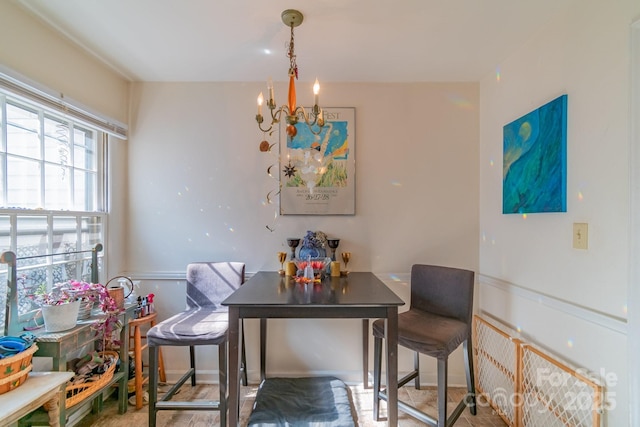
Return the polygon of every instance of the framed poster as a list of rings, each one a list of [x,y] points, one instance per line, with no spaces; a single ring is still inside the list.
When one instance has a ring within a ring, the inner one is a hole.
[[[503,131],[503,214],[519,214],[549,212],[566,212],[567,142],[567,95],[563,95],[504,126]]]
[[[314,126],[311,131],[302,118],[296,125],[296,134],[292,137],[285,132],[286,123],[281,124],[280,165],[280,215],[355,215],[355,107],[344,108],[327,108],[323,110],[325,125],[321,130]]]

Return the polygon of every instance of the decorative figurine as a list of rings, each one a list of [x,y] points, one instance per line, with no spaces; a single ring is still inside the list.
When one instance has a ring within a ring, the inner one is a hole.
[[[342,252],[341,257],[342,255],[342,259],[345,265],[345,270],[341,272],[343,275],[347,275],[348,274],[347,265],[351,258],[351,253],[349,252]]]
[[[311,231],[307,231],[302,243],[299,253],[300,259],[305,259],[310,256],[312,258],[322,258],[326,257],[326,251],[325,246],[327,241],[326,234],[320,231],[315,232]]]
[[[339,239],[327,239],[327,244],[331,250],[331,259],[332,261],[336,261],[335,253],[340,241]]]
[[[278,252],[278,259],[281,265],[281,269],[279,270],[279,274],[282,275],[284,275],[285,274],[284,265],[285,260],[286,262],[287,253],[285,252]]]
[[[300,242],[300,239],[292,238],[287,238],[287,243],[288,245],[291,249],[291,255],[290,260],[292,260],[296,258],[296,256],[295,251]]]

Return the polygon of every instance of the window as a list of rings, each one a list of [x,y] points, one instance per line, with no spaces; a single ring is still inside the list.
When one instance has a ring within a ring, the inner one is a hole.
[[[1,207],[6,208],[91,211],[98,211],[98,137],[100,132],[76,125],[72,122],[18,102],[7,97],[0,99],[4,119],[1,123],[5,137],[0,150],[0,172],[2,183],[2,194]]]
[[[104,241],[105,205],[103,198],[105,187],[103,160],[104,132],[77,122],[61,114],[0,90],[0,252],[11,250],[17,254],[18,298],[18,317],[25,323],[36,314],[36,307],[28,296],[44,284],[48,289],[55,283],[71,279],[90,280],[91,249]],[[6,288],[0,294],[0,321],[6,317]],[[7,265],[0,263],[0,283],[7,283]]]

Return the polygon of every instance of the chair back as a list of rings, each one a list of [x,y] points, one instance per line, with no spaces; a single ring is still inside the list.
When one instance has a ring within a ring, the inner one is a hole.
[[[204,307],[222,309],[221,302],[233,293],[244,282],[245,272],[245,264],[238,262],[197,262],[188,264],[186,280],[187,286],[186,292],[187,304],[187,309],[192,309]]]
[[[412,266],[411,275],[411,309],[417,309],[439,315],[458,319],[468,324],[472,321],[474,285],[474,272],[462,269],[439,266],[417,264]]]

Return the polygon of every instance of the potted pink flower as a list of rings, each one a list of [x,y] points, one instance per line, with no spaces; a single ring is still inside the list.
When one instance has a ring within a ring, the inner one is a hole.
[[[92,324],[92,328],[100,339],[101,351],[120,343],[115,333],[122,325],[119,319],[121,310],[108,292],[106,286],[99,283],[95,284],[82,281],[71,280],[66,282],[56,284],[51,291],[47,292],[45,285],[41,285],[31,298],[41,306],[45,323],[45,327],[48,332],[57,332],[73,328],[77,323],[80,306],[92,308],[96,302],[104,314]]]
[[[45,284],[39,286],[35,293],[31,297],[33,301],[40,305],[42,314],[44,319],[45,328],[47,332],[59,332],[73,328],[76,324],[80,302],[76,296],[63,286],[55,286],[51,291],[47,291]]]
[[[68,287],[72,293],[85,302],[86,306],[92,306],[97,302],[101,310],[105,315],[94,322],[92,327],[101,339],[102,351],[119,344],[119,340],[115,333],[122,327],[119,317],[121,311],[116,302],[110,295],[105,285],[72,280],[68,282]]]

